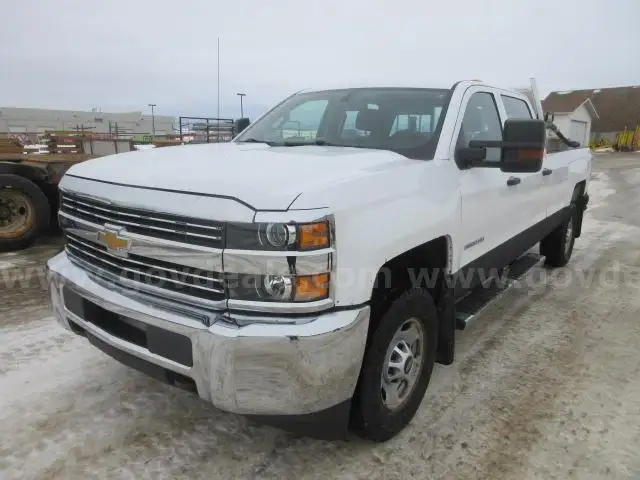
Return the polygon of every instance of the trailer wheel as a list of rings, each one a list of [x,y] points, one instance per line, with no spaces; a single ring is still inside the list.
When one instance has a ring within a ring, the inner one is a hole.
[[[0,177],[0,252],[23,249],[29,246],[37,239],[38,235],[48,227],[51,216],[49,203],[45,195],[36,184],[27,179],[17,175],[3,174]]]

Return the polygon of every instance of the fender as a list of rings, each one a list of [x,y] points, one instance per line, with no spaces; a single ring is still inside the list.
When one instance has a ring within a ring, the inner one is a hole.
[[[0,161],[0,174],[11,174],[20,176],[26,178],[40,186],[43,184],[48,182],[49,178],[48,174],[45,168],[25,164],[20,160],[13,161],[11,160]]]
[[[348,181],[326,186],[315,192],[308,191],[299,196],[290,208],[297,209],[325,207],[333,214],[335,219],[337,255],[335,265],[335,306],[358,305],[369,301],[378,270],[390,260],[431,240],[441,237],[448,237],[450,254],[446,261],[448,274],[457,263],[457,240],[461,226],[459,172],[454,162],[446,160],[410,160],[399,156],[399,161],[390,163],[388,167]]]

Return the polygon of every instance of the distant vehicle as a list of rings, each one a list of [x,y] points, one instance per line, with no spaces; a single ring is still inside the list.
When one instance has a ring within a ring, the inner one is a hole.
[[[0,252],[23,249],[31,245],[49,226],[51,218],[55,218],[58,203],[57,186],[64,173],[70,166],[92,157],[85,155],[50,155],[39,153],[25,155],[21,154],[0,155]]]
[[[303,91],[286,99],[248,127],[230,143],[157,149],[137,153],[135,162],[126,154],[72,166],[62,179],[59,220],[66,237],[66,249],[48,262],[53,310],[59,322],[121,362],[171,384],[190,389],[219,408],[313,436],[331,438],[343,434],[349,424],[360,436],[385,442],[410,423],[422,401],[435,363],[451,364],[455,356],[455,331],[464,327],[530,268],[544,260],[551,268],[566,265],[581,231],[591,169],[591,150],[582,147],[551,154],[545,152],[547,125],[536,90],[506,90],[475,81],[460,81],[450,88],[357,88]],[[541,255],[527,253],[539,242]],[[304,119],[304,129],[290,126]]]

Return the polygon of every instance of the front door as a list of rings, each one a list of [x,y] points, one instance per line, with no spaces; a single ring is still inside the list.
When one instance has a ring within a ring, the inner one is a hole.
[[[522,191],[519,185],[508,185],[511,175],[503,173],[499,168],[500,148],[487,148],[486,165],[462,170],[460,176],[462,229],[461,240],[458,245],[460,262],[460,270],[456,288],[458,295],[496,273],[504,264],[503,250],[511,238],[518,233],[516,223]],[[456,147],[468,146],[471,140],[502,140],[502,123],[494,92],[489,88],[476,86],[468,89],[463,98],[462,107],[465,113],[458,121],[454,135],[455,141],[452,147],[452,158],[455,158]]]

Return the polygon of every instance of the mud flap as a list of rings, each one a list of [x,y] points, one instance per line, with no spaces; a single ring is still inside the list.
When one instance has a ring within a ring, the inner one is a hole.
[[[577,199],[576,204],[576,215],[575,238],[579,238],[581,235],[581,229],[583,220],[584,212],[586,211],[589,200],[589,194],[584,194]]]
[[[438,301],[436,306],[439,320],[438,345],[437,349],[436,362],[445,365],[450,365],[454,361],[455,343],[455,332],[456,328],[455,317],[455,312],[454,289],[453,278],[451,275],[447,275],[444,280]]]

